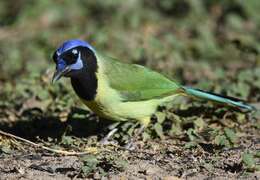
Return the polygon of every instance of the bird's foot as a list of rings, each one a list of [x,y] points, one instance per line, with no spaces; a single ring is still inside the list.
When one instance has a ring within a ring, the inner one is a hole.
[[[110,145],[117,146],[118,144],[118,142],[113,140],[106,140],[102,139],[99,143],[102,145]]]
[[[135,146],[134,141],[132,138],[125,146],[124,144],[124,148],[127,150],[132,151],[136,149],[136,144]]]
[[[116,131],[119,129],[116,128],[112,129],[102,140],[101,138],[100,144],[105,145],[116,145],[119,144],[115,141],[108,140],[116,133]]]
[[[143,133],[145,127],[143,124],[138,130],[137,132],[129,141],[124,147],[126,149],[132,151],[136,149],[137,148],[135,143],[140,135]]]

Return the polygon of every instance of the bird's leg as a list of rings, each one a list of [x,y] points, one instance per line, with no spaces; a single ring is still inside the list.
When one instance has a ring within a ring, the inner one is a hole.
[[[101,139],[100,143],[104,145],[113,144],[114,142],[108,140],[116,133],[114,132],[118,132],[116,131],[119,129],[115,128],[111,130],[105,137]]]
[[[108,140],[118,131],[118,128],[116,128],[120,123],[118,122],[116,123],[112,123],[114,124],[109,125],[108,129],[110,130],[108,134],[103,138],[101,139],[100,143],[104,145],[111,144],[115,143]]]
[[[151,120],[151,117],[149,116],[146,117],[139,120],[140,124],[141,122],[141,127],[139,128],[137,132],[124,147],[129,150],[132,150],[136,148],[133,146],[134,140],[135,142],[139,135],[142,134],[144,130],[149,124]]]
[[[138,128],[137,134],[136,132],[132,138],[131,136],[131,139],[129,141],[124,147],[129,150],[134,150],[135,149],[134,144],[134,143],[141,134],[143,133],[146,126],[147,125],[143,125],[143,123],[139,129]]]

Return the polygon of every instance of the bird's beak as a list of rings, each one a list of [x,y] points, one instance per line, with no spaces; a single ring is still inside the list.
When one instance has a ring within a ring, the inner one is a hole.
[[[52,83],[54,83],[60,79],[60,78],[66,74],[71,71],[71,70],[70,66],[66,66],[65,68],[61,69],[56,69],[55,73],[54,74],[52,79]]]

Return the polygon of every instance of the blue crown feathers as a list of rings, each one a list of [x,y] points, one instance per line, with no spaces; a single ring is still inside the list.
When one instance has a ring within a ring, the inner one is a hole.
[[[88,43],[82,40],[77,39],[73,39],[71,40],[66,41],[57,49],[56,53],[57,51],[58,55],[59,55],[73,48],[80,46],[86,47],[92,50],[93,51],[95,51],[93,47]]]

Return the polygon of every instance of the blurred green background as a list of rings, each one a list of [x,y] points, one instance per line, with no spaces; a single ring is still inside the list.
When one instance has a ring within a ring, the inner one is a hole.
[[[244,99],[256,104],[260,99],[260,58],[259,54],[260,48],[260,18],[259,14],[260,4],[259,0],[210,0],[131,0],[125,1],[121,0],[90,0],[86,1],[80,0],[58,0],[54,1],[48,0],[8,0],[10,1],[0,1],[0,114],[1,120],[8,121],[22,120],[24,118],[33,119],[34,112],[30,112],[30,116],[24,112],[29,109],[36,109],[45,115],[70,118],[66,116],[72,111],[71,107],[77,107],[82,106],[72,91],[68,80],[63,80],[57,85],[51,85],[50,80],[55,67],[51,57],[53,52],[63,41],[74,38],[80,38],[88,41],[96,48],[111,56],[116,57],[122,61],[142,64],[160,72],[185,84]]]
[[[166,73],[176,72],[178,77],[182,78],[181,70],[187,66],[195,66],[193,72],[182,72],[193,74],[193,77],[183,77],[189,80],[196,79],[199,73],[196,68],[210,69],[205,78],[214,78],[215,74],[220,73],[221,68],[213,65],[220,64],[235,70],[244,66],[251,68],[259,64],[258,53],[260,49],[259,36],[260,17],[258,14],[260,3],[256,0],[245,1],[241,0],[220,1],[194,0],[164,0],[160,1],[136,0],[122,1],[118,0],[96,1],[42,0],[37,1],[23,0],[13,1],[0,1],[0,35],[1,81],[8,79],[19,80],[31,73],[41,73],[54,66],[50,58],[56,47],[65,40],[73,38],[80,38],[88,41],[98,49],[123,60],[139,63],[154,67]],[[208,67],[212,65],[212,70]]]

